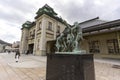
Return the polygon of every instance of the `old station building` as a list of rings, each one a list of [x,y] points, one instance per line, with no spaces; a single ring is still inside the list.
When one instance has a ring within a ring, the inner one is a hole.
[[[47,5],[45,5],[37,11],[36,15],[35,20],[34,22],[26,21],[22,26],[22,32],[21,41],[20,52],[22,53],[26,53],[29,49],[29,53],[36,55],[46,55],[47,52],[50,53],[54,52],[54,43],[51,41],[56,40],[57,35],[63,32],[66,26],[65,25],[66,21],[61,18],[57,16],[57,14],[51,7],[46,4]],[[87,53],[91,53],[95,54],[95,57],[116,58],[120,58],[120,20],[108,21],[104,21],[99,19],[99,17],[95,17],[97,18],[92,19],[79,23],[79,26],[82,27],[83,35],[84,40],[83,40],[81,45],[82,49],[86,50]]]
[[[58,17],[56,12],[54,12],[54,10],[46,4],[47,5],[45,5],[36,12],[37,16],[35,17],[35,21],[33,22],[28,21],[23,24],[22,27],[22,34],[21,41],[20,52],[22,53],[26,53],[29,49],[29,53],[31,53],[35,55],[46,55],[46,49],[47,45],[47,41],[51,41],[56,39],[56,36],[64,30],[65,26],[64,24],[65,22],[62,18]],[[52,46],[53,45],[49,45],[49,47],[47,49]]]
[[[107,22],[105,21],[99,20],[99,17],[89,20],[86,21],[79,24],[81,25],[79,26],[83,27],[83,33],[84,39],[82,44],[83,46],[82,45],[83,49],[84,49],[88,52],[86,53],[94,53],[96,57],[114,58],[120,58],[120,21],[119,19],[117,20]]]

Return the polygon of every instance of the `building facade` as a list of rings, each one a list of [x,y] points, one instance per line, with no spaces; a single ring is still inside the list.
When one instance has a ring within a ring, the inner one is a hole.
[[[22,53],[26,53],[29,49],[29,53],[31,53],[35,55],[46,55],[46,53],[51,53],[55,51],[54,48],[56,46],[54,46],[56,38],[56,36],[63,32],[66,26],[66,21],[65,21],[57,16],[57,12],[56,14],[53,9],[47,5],[44,6],[38,10],[37,15],[35,18],[35,21],[33,22],[28,21],[23,24],[22,27],[22,34],[21,38],[20,51]],[[81,47],[84,51],[85,49],[87,53],[91,53],[95,54],[95,57],[110,58],[120,58],[120,20],[108,21],[110,22],[106,21],[100,20],[98,16],[97,18],[92,19],[79,23],[79,26],[82,27],[83,35],[84,40],[82,42]]]
[[[119,19],[117,20],[107,22],[105,21],[99,20],[98,16],[97,18],[92,19],[79,24],[81,27],[85,27],[83,29],[83,33],[84,39],[82,43],[82,48],[86,50],[88,52],[86,53],[91,53],[95,54],[95,57],[110,58],[120,58],[120,21]]]
[[[25,52],[29,51],[29,53],[36,55],[46,55],[46,48],[48,49],[50,49],[48,48],[52,46],[50,44],[49,47],[47,45],[49,44],[46,42],[50,41],[55,40],[58,34],[59,34],[63,31],[65,27],[65,23],[66,23],[63,19],[58,17],[57,14],[58,13],[55,13],[53,9],[46,4],[47,5],[45,5],[41,8],[40,8],[36,14],[38,15],[35,17],[35,21],[33,22],[28,21],[23,24],[22,27],[22,34],[21,38],[20,51],[22,53],[27,53]]]

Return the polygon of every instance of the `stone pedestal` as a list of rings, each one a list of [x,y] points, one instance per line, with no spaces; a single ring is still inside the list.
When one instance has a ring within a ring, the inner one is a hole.
[[[94,54],[48,54],[47,57],[47,67],[46,80],[95,80],[94,68],[93,55]]]

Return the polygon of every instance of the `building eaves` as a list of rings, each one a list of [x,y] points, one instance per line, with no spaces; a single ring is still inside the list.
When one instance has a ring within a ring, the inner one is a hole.
[[[111,21],[104,23],[96,25],[90,26],[86,28],[83,28],[83,33],[89,32],[96,31],[104,29],[107,29],[115,27],[119,27],[120,25],[120,19],[112,21]]]
[[[45,14],[51,17],[60,22],[64,24],[67,22],[61,18],[56,15],[58,14],[54,11],[55,10],[48,5],[46,4],[36,12],[37,16],[34,18],[36,19],[43,15],[44,14]]]
[[[58,21],[64,24],[67,22],[61,18],[60,18],[57,16],[55,16],[49,13],[44,12],[40,14],[35,17],[35,19],[36,19],[44,14],[45,14],[49,16]]]
[[[36,23],[34,22],[26,21],[22,26],[21,30],[22,29],[26,28],[29,29],[36,25]]]

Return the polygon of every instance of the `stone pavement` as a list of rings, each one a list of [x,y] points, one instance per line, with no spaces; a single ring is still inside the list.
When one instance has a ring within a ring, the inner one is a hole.
[[[14,55],[16,54],[12,53],[9,54],[5,53],[0,53],[0,80],[45,80],[46,72],[46,57],[44,56],[41,57],[41,56],[26,55],[22,54],[20,58],[18,63],[15,62]],[[120,61],[118,60],[112,60],[110,59],[111,60],[106,59],[108,60],[102,59],[95,59],[95,76],[96,80],[120,80]]]
[[[96,76],[96,80],[120,80],[120,67],[118,68],[117,67],[114,67],[114,65],[113,64],[108,64],[108,63],[95,62],[95,76]],[[120,65],[119,66],[120,66]]]
[[[45,69],[46,65],[46,59],[47,58],[38,56],[26,55],[21,55],[21,56],[18,63],[16,63],[14,57],[15,53],[9,53],[11,54],[4,53],[0,53],[0,80],[45,80],[46,68]]]

